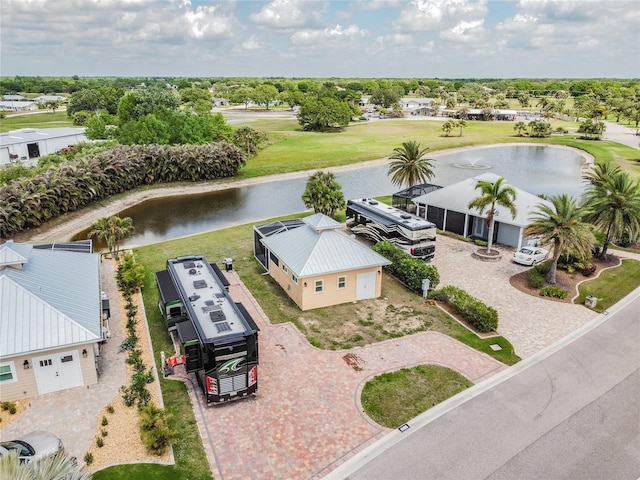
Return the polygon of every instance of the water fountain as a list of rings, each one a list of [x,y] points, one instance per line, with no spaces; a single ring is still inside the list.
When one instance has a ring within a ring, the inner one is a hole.
[[[482,163],[478,163],[479,158],[475,158],[473,159],[469,159],[467,163],[454,163],[454,166],[458,168],[467,169],[472,169],[479,170],[490,169],[491,167],[492,166]]]

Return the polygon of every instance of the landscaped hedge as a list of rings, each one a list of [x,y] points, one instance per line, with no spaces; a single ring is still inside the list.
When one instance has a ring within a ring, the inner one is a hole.
[[[182,181],[201,181],[235,176],[246,161],[246,155],[236,146],[225,142],[203,145],[148,145],[118,146],[113,149],[59,164],[31,178],[20,178],[0,187],[0,238],[7,238],[20,231],[38,226],[59,215],[76,210],[95,201],[145,185]]]
[[[389,272],[405,284],[409,289],[418,293],[422,293],[422,279],[429,279],[430,283],[430,288],[434,288],[440,283],[440,277],[436,267],[428,264],[422,260],[413,258],[387,241],[383,241],[376,244],[372,249],[392,262],[392,264],[386,268]]]
[[[488,332],[495,331],[498,326],[498,314],[495,309],[486,305],[463,290],[454,286],[449,285],[433,292],[429,296],[434,299],[445,302],[453,307],[466,321],[480,332]]]

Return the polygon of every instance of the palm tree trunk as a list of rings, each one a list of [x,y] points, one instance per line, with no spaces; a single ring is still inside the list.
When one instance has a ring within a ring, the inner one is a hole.
[[[489,228],[487,244],[487,254],[490,254],[493,243],[494,224],[494,220],[492,218],[489,224]]]
[[[557,281],[556,279],[557,267],[558,261],[560,256],[561,248],[560,242],[556,238],[554,241],[554,252],[552,260],[551,268],[546,278],[547,282],[553,285],[555,285]]]

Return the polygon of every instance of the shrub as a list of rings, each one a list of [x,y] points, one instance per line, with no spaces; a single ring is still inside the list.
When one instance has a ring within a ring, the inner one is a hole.
[[[103,426],[107,426],[109,422],[106,416],[103,416],[101,421],[101,425]]]
[[[551,285],[547,285],[541,289],[540,294],[542,296],[553,297],[563,299],[567,297],[569,292],[559,287]]]
[[[110,404],[109,404],[106,409],[108,413],[113,414],[115,411],[114,407]]]
[[[148,451],[161,456],[177,438],[177,432],[170,427],[170,423],[171,415],[167,414],[165,410],[161,409],[151,403],[141,409],[139,423],[141,434],[141,438]]]
[[[101,435],[102,437],[106,437],[108,435],[108,431],[104,429],[101,429]]]
[[[16,414],[17,410],[17,409],[15,405],[11,405],[9,408],[9,414],[12,415]]]
[[[528,285],[532,288],[538,289],[543,287],[545,280],[543,275],[536,269],[529,270],[527,277]]]
[[[486,305],[463,290],[453,286],[446,286],[431,293],[430,297],[445,302],[453,307],[455,311],[461,315],[472,326],[481,332],[488,332],[496,330],[498,326],[498,314],[495,309]]]
[[[418,293],[422,293],[422,279],[429,279],[430,283],[430,288],[434,288],[439,284],[440,280],[439,274],[436,267],[426,263],[422,260],[414,258],[397,248],[387,241],[383,241],[376,244],[372,249],[392,262],[388,269],[392,274],[406,285],[409,289]]]
[[[473,240],[475,244],[476,245],[482,247],[486,247],[488,244],[488,242],[481,239],[475,239]]]
[[[98,448],[102,448],[104,445],[104,441],[102,437],[96,437],[96,445]]]
[[[84,456],[84,461],[86,465],[90,465],[93,463],[94,459],[94,457],[92,453],[91,452],[87,452]]]
[[[538,272],[544,277],[550,272],[553,265],[553,261],[552,260],[548,260],[546,261],[538,264],[533,267],[533,270]]]
[[[15,410],[16,406],[15,402],[5,401],[3,401],[0,405],[1,410],[3,411],[7,411],[11,410],[12,406]]]

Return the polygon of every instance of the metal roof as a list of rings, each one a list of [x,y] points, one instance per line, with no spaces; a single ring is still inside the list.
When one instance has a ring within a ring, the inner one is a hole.
[[[77,136],[84,136],[85,132],[84,128],[61,127],[59,128],[36,129],[30,128],[16,130],[0,134],[0,146],[5,146],[33,142],[50,139]],[[86,141],[86,139],[81,139],[82,141]]]
[[[54,250],[34,249],[31,245],[8,242],[0,247],[0,256],[24,257],[27,262],[21,262],[22,268],[6,265],[0,268],[0,356],[11,356],[37,350],[52,348],[73,344],[101,340],[101,303],[99,265],[99,255],[93,254]]]
[[[388,260],[342,232],[332,229],[317,231],[312,226],[306,226],[282,232],[262,239],[262,243],[288,267],[299,278],[344,271],[355,270],[370,267],[391,264]]]
[[[480,196],[480,190],[474,189],[479,181],[487,181],[493,183],[501,177],[493,173],[485,173],[475,177],[464,180],[418,197],[414,198],[413,202],[417,204],[432,206],[479,217],[486,218],[487,208],[480,214],[477,209],[469,209],[468,204]],[[512,218],[511,213],[508,209],[499,205],[496,206],[497,215],[496,220],[502,223],[524,227],[531,223],[530,216],[539,204],[553,205],[550,202],[523,190],[510,185],[517,193],[514,203],[517,210],[516,218]],[[509,185],[505,181],[502,185]]]

